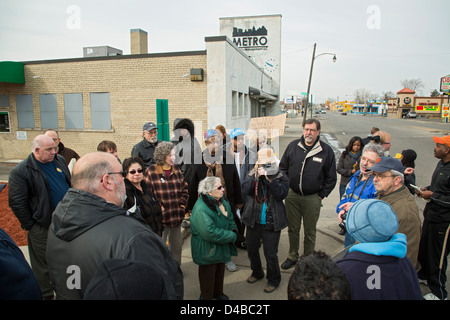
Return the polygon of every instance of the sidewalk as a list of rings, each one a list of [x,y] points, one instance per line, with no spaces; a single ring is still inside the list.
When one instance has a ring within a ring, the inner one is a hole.
[[[279,288],[270,294],[264,292],[263,290],[267,282],[265,278],[253,284],[247,283],[246,279],[250,276],[251,272],[250,263],[245,250],[238,249],[238,256],[232,259],[238,268],[235,272],[225,271],[224,292],[233,300],[287,300],[287,287],[293,268],[286,270],[282,270],[282,279]],[[321,250],[332,256],[344,248],[344,237],[338,235],[339,228],[337,218],[335,212],[335,208],[339,200],[339,192],[337,186],[329,196],[323,200],[323,205],[317,227],[316,250]],[[200,295],[200,291],[198,277],[198,266],[192,261],[190,243],[190,236],[189,229],[184,229],[183,234],[182,264],[181,266],[184,276],[184,300],[197,300]],[[279,152],[278,157],[280,159],[287,145],[293,140],[302,136],[301,117],[296,118],[287,118],[285,134],[279,140]],[[278,257],[280,265],[287,257],[289,247],[287,229],[286,227],[281,234]],[[8,175],[10,171],[18,161],[4,161],[0,160],[0,183],[4,183],[8,181]],[[28,247],[21,247],[27,260],[28,258]],[[262,246],[260,252],[264,268],[265,262]],[[303,250],[303,235],[301,239],[300,249]]]

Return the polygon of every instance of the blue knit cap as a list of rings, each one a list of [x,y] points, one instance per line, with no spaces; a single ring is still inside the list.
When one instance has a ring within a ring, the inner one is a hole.
[[[397,232],[399,225],[397,216],[389,204],[383,201],[375,199],[363,199],[354,203],[348,213],[346,221],[346,226],[348,233],[360,243],[371,242],[383,242],[387,241]]]

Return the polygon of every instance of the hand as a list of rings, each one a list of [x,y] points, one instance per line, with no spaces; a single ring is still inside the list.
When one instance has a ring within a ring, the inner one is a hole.
[[[407,167],[406,169],[405,167],[404,174],[409,175],[413,174],[414,172],[414,168],[410,167]]]
[[[353,204],[352,202],[348,202],[343,204],[338,208],[346,212],[349,212],[351,207]]]
[[[422,190],[422,192],[418,195],[424,199],[428,199],[432,197],[430,196],[434,193],[432,191],[428,190]]]
[[[264,167],[258,167],[257,174],[258,172],[258,176],[267,176],[267,173]]]
[[[346,211],[342,210],[338,213],[338,219],[341,224],[343,222],[342,215],[346,213]]]

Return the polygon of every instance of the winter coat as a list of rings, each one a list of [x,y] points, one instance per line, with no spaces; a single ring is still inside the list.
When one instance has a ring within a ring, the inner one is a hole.
[[[191,250],[194,263],[198,265],[206,265],[227,262],[231,260],[231,256],[237,256],[237,250],[235,245],[237,228],[235,223],[229,202],[223,196],[221,200],[227,213],[227,217],[221,212],[215,199],[208,195],[200,194],[192,211],[190,221],[191,225],[190,229],[191,235]]]
[[[361,152],[356,153],[358,154],[354,154],[350,151],[346,153],[342,153],[339,159],[337,166],[337,174],[338,172],[341,176],[340,183],[342,185],[347,185],[352,175],[352,171],[354,168],[356,163],[356,168],[359,168],[359,157],[361,156]]]
[[[423,298],[416,271],[410,261],[405,257],[406,249],[406,237],[402,234],[397,233],[388,242],[372,243],[363,243],[354,245],[343,259],[336,261],[337,264],[345,274],[350,285],[352,300],[422,300]]]
[[[445,163],[441,160],[437,165],[432,177],[431,181],[431,185],[426,188],[434,193],[430,198],[430,202],[427,203],[424,210],[424,218],[427,222],[436,223],[450,223],[450,161]]]
[[[407,243],[408,251],[407,255],[416,269],[417,270],[419,269],[418,256],[419,245],[421,236],[421,223],[419,215],[419,210],[414,198],[406,187],[402,186],[401,188],[385,196],[377,195],[377,198],[388,203],[396,214],[399,222],[399,227],[397,232],[405,234],[407,238]]]
[[[156,147],[161,141],[162,140],[157,140],[157,142],[153,144],[149,142],[144,138],[132,148],[131,155],[133,157],[137,157],[141,158],[144,162],[144,164],[145,168],[146,168],[152,164],[156,163],[154,159],[154,152]]]
[[[322,199],[330,194],[334,188],[337,180],[335,155],[332,148],[327,144],[321,141],[319,136],[316,141],[311,150],[307,150],[304,145],[304,137],[292,141],[287,147],[280,162],[279,167],[289,178],[290,188],[295,192],[302,195],[311,195],[316,193]]]
[[[152,193],[155,195],[161,206],[162,210],[162,222],[164,226],[171,227],[179,226],[183,221],[185,214],[185,209],[188,203],[189,196],[187,183],[185,181],[180,169],[176,166],[172,167],[170,175],[168,177],[160,165],[155,164],[147,168],[144,179]]]
[[[166,287],[172,299],[183,299],[183,280],[180,268],[160,236],[153,232],[147,224],[126,214],[126,209],[105,201],[104,199],[86,191],[71,188],[55,210],[49,232],[47,244],[47,261],[51,280],[56,293],[57,299],[82,299],[90,280],[104,260],[116,258],[141,261],[150,264],[163,273]],[[68,287],[68,283],[75,285],[74,275],[77,270],[76,276],[80,275],[79,288]]]
[[[30,230],[35,223],[46,228],[50,225],[52,214],[54,209],[49,184],[45,175],[39,166],[32,152],[28,157],[16,166],[11,172],[9,176],[9,205],[12,210],[25,230]],[[63,157],[59,155],[55,155],[53,162],[64,174],[69,187],[71,179],[69,170]]]
[[[258,202],[255,198],[255,189],[256,183],[259,179],[258,188],[258,194],[261,199],[264,195],[264,188],[266,191],[267,198],[266,203],[266,216],[267,226],[272,225],[270,228],[274,231],[279,231],[285,228],[288,224],[285,206],[283,202],[287,195],[289,190],[289,181],[287,177],[282,171],[278,171],[275,175],[269,176],[270,182],[264,177],[255,178],[255,169],[253,169],[243,183],[243,192],[247,198],[246,203],[242,215],[242,220],[245,225],[252,228],[261,222],[261,213],[263,204]]]
[[[234,162],[232,163],[222,163],[222,167],[223,177],[225,181],[226,197],[231,207],[233,214],[235,214],[236,210],[236,204],[244,204],[242,197],[241,190],[241,186],[238,174]],[[188,209],[192,210],[198,198],[198,186],[200,181],[206,178],[207,173],[208,169],[202,158],[202,164],[195,164],[191,182],[190,182],[189,186],[189,198]],[[203,152],[208,152],[206,148]]]
[[[162,218],[162,211],[159,202],[148,188],[145,182],[141,180],[141,187],[143,191],[141,191],[134,186],[128,179],[125,179],[126,194],[127,196],[126,200],[124,204],[124,208],[128,210],[136,204],[139,209],[139,217],[143,218],[151,228],[154,232],[161,236],[163,231]]]
[[[341,209],[338,208],[343,204],[349,202],[355,202],[361,199],[371,199],[376,197],[376,192],[375,187],[373,183],[373,176],[370,176],[367,180],[362,180],[358,182],[361,172],[357,171],[352,175],[348,184],[346,188],[345,193],[336,208],[336,212],[339,213]]]

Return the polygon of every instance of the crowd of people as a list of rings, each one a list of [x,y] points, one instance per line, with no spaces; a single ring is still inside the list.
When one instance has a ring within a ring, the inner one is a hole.
[[[238,248],[246,251],[252,270],[246,281],[252,284],[264,278],[268,279],[263,291],[269,294],[280,286],[282,270],[294,269],[288,284],[288,299],[423,299],[418,279],[426,281],[431,291],[425,298],[447,299],[445,274],[449,250],[450,158],[450,136],[432,138],[436,144],[434,154],[439,161],[428,188],[415,188],[414,162],[418,156],[414,150],[408,149],[394,157],[390,157],[391,136],[375,127],[366,138],[352,137],[337,162],[333,149],[320,138],[321,124],[318,119],[306,119],[302,136],[288,144],[281,158],[277,158],[268,138],[259,134],[251,147],[245,144],[245,130],[236,127],[228,132],[222,125],[203,133],[204,151],[194,135],[195,129],[190,118],[175,119],[173,137],[169,142],[157,139],[158,127],[151,121],[143,125],[142,140],[133,147],[130,156],[120,161],[116,144],[107,140],[100,142],[96,151],[80,156],[73,150],[63,145],[56,130],[48,130],[33,140],[31,154],[11,171],[9,182],[9,206],[27,233],[31,270],[12,243],[11,261],[22,278],[14,284],[2,283],[0,296],[14,299],[183,299],[182,244],[182,228],[190,228],[192,260],[197,265],[201,299],[229,300],[224,291],[225,270],[234,271],[238,268],[233,260]],[[315,249],[317,224],[323,199],[329,196],[338,184],[340,200],[336,207],[341,235],[345,235],[345,252],[335,259]],[[280,264],[278,254],[281,232],[287,227],[289,246],[287,258]],[[427,200],[422,224],[414,196]],[[300,232],[303,223],[303,254],[300,250]],[[266,262],[265,272],[260,255],[261,244]],[[3,241],[12,241],[4,232],[0,232]],[[376,276],[368,280],[371,267]],[[390,283],[380,288],[379,282]],[[111,295],[112,282],[116,287]]]

